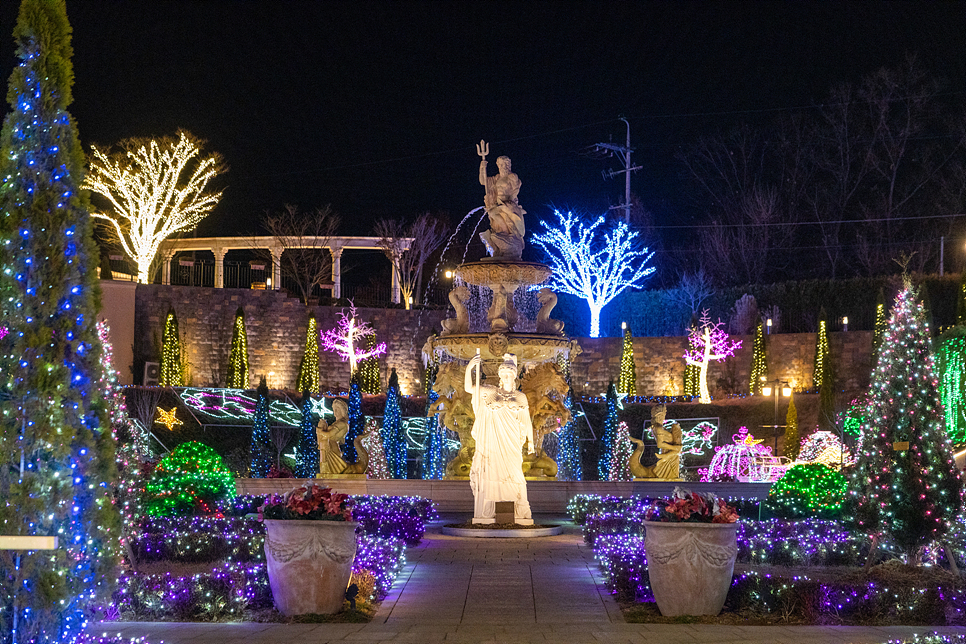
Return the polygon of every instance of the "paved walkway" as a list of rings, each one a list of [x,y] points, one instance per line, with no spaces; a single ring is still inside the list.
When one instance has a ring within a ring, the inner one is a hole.
[[[168,644],[319,644],[329,642],[401,642],[417,644],[474,644],[478,643],[539,644],[630,643],[637,644],[734,643],[773,644],[875,644],[924,632],[966,633],[966,628],[895,627],[743,626],[626,624],[614,600],[603,588],[591,549],[583,543],[579,528],[570,528],[562,536],[523,540],[458,538],[441,535],[438,524],[429,529],[423,543],[407,552],[407,565],[371,624],[301,624],[103,623],[92,626],[91,632],[121,633],[127,637],[148,636],[153,644],[161,640]],[[443,522],[462,520],[446,516]]]

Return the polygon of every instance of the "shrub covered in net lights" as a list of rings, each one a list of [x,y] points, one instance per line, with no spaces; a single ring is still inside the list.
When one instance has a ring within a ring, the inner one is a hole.
[[[192,441],[181,444],[162,459],[146,484],[146,512],[152,516],[181,516],[193,514],[205,514],[212,511],[216,502],[233,497],[235,490],[233,475],[216,452],[204,444]]]
[[[808,463],[791,467],[785,475],[771,487],[766,505],[777,516],[788,519],[810,517],[819,517],[830,518],[836,516],[841,510],[846,493],[847,482],[844,476],[825,465],[820,463]]]

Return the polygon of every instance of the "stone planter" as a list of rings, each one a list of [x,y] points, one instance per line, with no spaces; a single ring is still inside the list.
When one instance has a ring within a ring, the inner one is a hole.
[[[300,520],[265,520],[266,532],[265,549],[270,586],[276,607],[283,615],[318,614],[332,614],[342,610],[345,593],[351,574],[351,568],[356,551],[355,522]]]
[[[717,615],[721,610],[731,584],[737,551],[736,533],[739,523],[714,524],[710,523],[672,523],[645,521],[645,547],[650,584],[661,614],[665,616],[692,615]]]

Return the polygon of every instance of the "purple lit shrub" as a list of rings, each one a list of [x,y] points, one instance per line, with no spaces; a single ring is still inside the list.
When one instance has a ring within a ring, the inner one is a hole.
[[[352,567],[353,574],[359,574],[365,571],[370,572],[376,580],[372,599],[381,600],[388,593],[399,573],[405,564],[405,544],[401,539],[362,535],[358,535],[357,540],[357,552]]]
[[[265,562],[263,549],[265,530],[263,524],[254,519],[199,517],[154,517],[142,519],[138,533],[131,540],[131,548],[138,563],[165,561],[181,563],[197,563],[230,560],[237,562]]]
[[[639,512],[627,512],[623,513],[609,512],[588,515],[583,526],[583,535],[585,543],[593,547],[598,538],[602,535],[613,535],[644,536],[643,515],[643,509]]]
[[[359,495],[352,497],[355,503],[353,507],[353,519],[359,522],[364,534],[402,539],[408,546],[414,546],[419,544],[425,532],[425,521],[437,518],[435,507],[431,500],[418,497],[374,496]]]
[[[595,547],[595,556],[604,576],[606,586],[611,593],[616,595],[619,601],[654,601],[650,588],[645,553],[643,536],[605,534],[598,536]]]
[[[848,530],[843,522],[814,520],[806,521],[788,521],[778,519],[760,522],[742,522],[738,532],[738,562],[769,565],[802,566],[856,566],[864,564],[869,552],[871,542],[867,535]],[[880,550],[886,554],[892,551],[891,543],[880,541]]]

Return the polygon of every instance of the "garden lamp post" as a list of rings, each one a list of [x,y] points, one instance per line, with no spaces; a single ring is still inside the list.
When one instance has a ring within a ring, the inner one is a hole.
[[[774,454],[778,454],[779,426],[777,422],[779,399],[780,397],[789,398],[792,394],[792,387],[790,382],[778,379],[767,381],[763,375],[762,380],[765,383],[762,388],[762,395],[766,397],[771,397],[774,393],[774,422],[773,426],[775,443]]]

